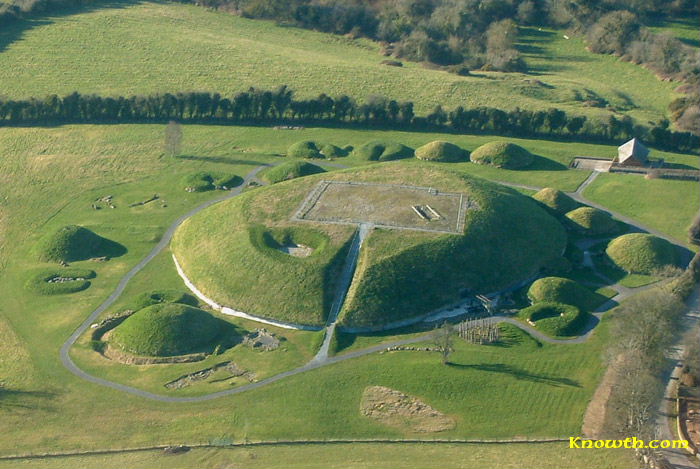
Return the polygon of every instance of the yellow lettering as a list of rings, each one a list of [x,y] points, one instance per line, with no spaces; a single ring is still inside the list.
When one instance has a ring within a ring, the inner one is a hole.
[[[579,449],[582,447],[577,444],[581,441],[581,437],[570,437],[570,442],[569,440],[570,445],[569,448],[572,449],[574,448]]]

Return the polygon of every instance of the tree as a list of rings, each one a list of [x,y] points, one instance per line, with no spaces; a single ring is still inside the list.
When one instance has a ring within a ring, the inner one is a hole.
[[[167,156],[174,157],[180,154],[182,141],[182,134],[183,136],[181,125],[175,121],[170,121],[166,127],[164,141],[164,152]]]
[[[454,331],[451,325],[446,320],[442,325],[434,330],[433,336],[433,340],[441,355],[443,364],[449,363],[449,358],[454,349],[453,346],[453,341]]]

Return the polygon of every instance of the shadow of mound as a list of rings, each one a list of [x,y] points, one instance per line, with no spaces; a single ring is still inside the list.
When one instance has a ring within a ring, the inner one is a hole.
[[[459,364],[448,361],[447,365],[454,368],[467,369],[473,369],[479,371],[507,374],[510,375],[516,379],[521,380],[545,384],[553,386],[561,386],[582,387],[577,381],[566,378],[557,377],[540,374],[535,374],[511,365],[499,363],[493,364]]]
[[[75,259],[78,260],[86,260],[91,258],[100,257],[106,257],[111,258],[120,257],[126,254],[128,250],[125,246],[115,241],[105,238],[101,237],[100,242],[95,252],[92,254],[95,254],[84,259]]]
[[[52,408],[47,402],[55,397],[54,393],[46,391],[29,391],[12,389],[8,389],[0,386],[0,409],[9,410],[52,410]]]
[[[539,155],[533,154],[533,159],[532,163],[528,166],[520,169],[526,171],[561,171],[569,169],[565,165],[556,161]]]

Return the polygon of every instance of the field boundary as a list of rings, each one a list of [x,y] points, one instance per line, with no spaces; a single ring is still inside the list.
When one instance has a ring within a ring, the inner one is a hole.
[[[51,452],[35,454],[5,455],[0,456],[0,460],[36,459],[113,454],[154,451],[180,447],[203,449],[201,448],[240,448],[265,446],[322,445],[363,444],[463,444],[467,445],[478,444],[540,444],[564,442],[569,442],[569,437],[553,437],[549,438],[536,438],[526,439],[522,438],[510,439],[451,439],[447,438],[437,439],[339,439],[317,440],[275,440],[222,444],[206,443],[158,445],[128,448],[103,449],[67,452]]]

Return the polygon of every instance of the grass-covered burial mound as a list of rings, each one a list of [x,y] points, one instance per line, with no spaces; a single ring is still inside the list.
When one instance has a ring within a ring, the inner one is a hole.
[[[573,199],[562,191],[552,188],[544,188],[532,196],[533,198],[541,203],[555,212],[562,215],[578,208],[579,204]]]
[[[361,249],[355,275],[340,318],[345,326],[375,326],[424,314],[458,299],[465,290],[476,293],[492,292],[528,278],[563,251],[567,236],[561,224],[536,202],[512,189],[477,178],[435,167],[417,166],[395,163],[309,176],[257,189],[208,208],[184,222],[174,235],[171,248],[185,274],[207,296],[220,304],[266,318],[308,325],[324,325],[336,288],[338,279],[357,225],[317,221],[372,216],[416,226],[422,230],[381,228],[371,230]],[[312,200],[322,218],[293,221],[303,201]],[[319,195],[317,188],[321,180],[329,181],[330,186]],[[410,207],[421,203],[423,218]],[[462,226],[458,221],[461,206],[465,207]],[[336,184],[332,182],[372,183],[376,185]],[[438,215],[429,211],[428,204]]]
[[[654,274],[657,270],[676,265],[678,261],[678,255],[676,247],[664,239],[646,233],[631,233],[616,238],[609,243],[606,253],[616,266],[629,273],[647,274]]]
[[[580,207],[565,214],[568,220],[570,225],[574,230],[586,235],[598,235],[615,234],[620,232],[622,228],[622,224],[612,218],[610,214],[601,210],[591,207]]]
[[[534,156],[524,148],[518,145],[508,142],[497,141],[484,144],[472,152],[471,157],[471,161],[475,163],[494,166],[499,168],[510,169],[519,169],[524,168],[532,164],[534,160]]]
[[[140,310],[136,312],[113,330],[109,341],[123,350],[134,355],[159,357],[182,355],[207,350],[226,329],[227,323],[198,308],[182,304],[172,303],[159,303]]]
[[[414,153],[413,149],[402,144],[390,141],[376,140],[366,143],[354,149],[352,155],[362,160],[369,161],[388,161],[412,157]]]
[[[416,158],[427,161],[444,162],[454,162],[469,161],[469,152],[451,143],[443,141],[433,141],[422,146],[415,150],[415,154]]]
[[[588,318],[588,315],[575,306],[567,304],[552,302],[542,302],[533,305],[520,311],[518,315],[519,317],[532,325],[537,329],[551,336],[561,336],[566,337],[578,335],[585,325]]]
[[[76,225],[67,225],[49,233],[40,239],[35,249],[39,260],[47,262],[74,262],[102,256],[116,257],[125,253],[125,248],[119,244],[98,235],[89,229]]]
[[[579,283],[569,279],[557,277],[547,277],[536,280],[530,287],[527,293],[528,298],[532,303],[549,302],[553,302],[574,305],[583,310],[591,311],[604,301],[605,297],[597,294]]]
[[[44,269],[31,273],[25,285],[28,290],[43,295],[51,295],[75,293],[89,288],[92,279],[96,277],[96,273],[92,270],[87,269],[69,268],[51,268]]]
[[[326,171],[319,166],[308,162],[300,161],[289,161],[274,167],[266,171],[262,177],[267,181],[271,183],[275,183],[296,178],[324,172]]]

